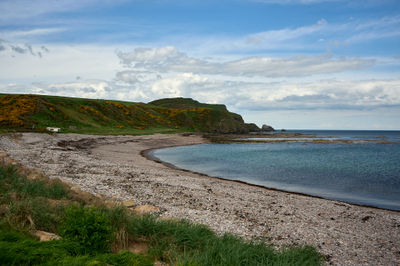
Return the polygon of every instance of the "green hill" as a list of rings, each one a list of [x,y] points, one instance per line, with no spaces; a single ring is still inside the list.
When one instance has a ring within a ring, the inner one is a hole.
[[[25,131],[45,131],[45,127],[59,127],[64,132],[100,134],[143,134],[159,132],[182,132],[186,131],[197,132],[224,133],[246,133],[250,131],[257,131],[260,129],[254,124],[246,124],[240,115],[228,111],[225,105],[215,104],[206,104],[187,98],[173,98],[157,100],[147,104],[141,103],[62,97],[53,96],[31,95],[0,94],[0,127],[2,132]]]

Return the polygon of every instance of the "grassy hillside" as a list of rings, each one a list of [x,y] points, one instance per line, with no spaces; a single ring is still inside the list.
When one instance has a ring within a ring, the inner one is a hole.
[[[154,101],[147,104],[141,103],[102,100],[36,95],[22,95],[0,94],[0,130],[4,132],[15,131],[44,131],[46,127],[59,127],[64,132],[103,134],[142,134],[159,132],[163,133],[188,131],[199,132],[232,133],[244,133],[259,130],[255,124],[246,124],[240,115],[228,111],[225,105],[216,105],[200,103],[192,99],[180,98],[163,99]]]

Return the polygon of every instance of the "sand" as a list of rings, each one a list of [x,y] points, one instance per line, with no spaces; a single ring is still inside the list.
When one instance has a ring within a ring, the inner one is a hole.
[[[27,166],[40,169],[47,175],[74,184],[83,190],[105,198],[119,201],[132,200],[138,205],[153,205],[160,209],[159,215],[163,217],[182,218],[208,225],[220,234],[228,232],[250,239],[259,239],[273,244],[278,248],[290,245],[313,245],[328,259],[326,264],[343,265],[400,265],[400,212],[360,206],[329,200],[273,190],[184,171],[150,160],[143,156],[146,150],[171,146],[199,144],[207,142],[201,136],[163,135],[137,136],[97,136],[70,134],[46,134],[24,133],[25,134],[0,135],[0,150],[6,152],[8,156]]]

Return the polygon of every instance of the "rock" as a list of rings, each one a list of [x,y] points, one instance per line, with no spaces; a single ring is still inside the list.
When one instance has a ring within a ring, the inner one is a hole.
[[[3,152],[4,151],[0,151],[0,163],[4,164],[5,165],[11,165],[9,164],[15,165],[16,163],[16,161],[8,156],[7,153]]]
[[[71,185],[70,187],[70,191],[71,190],[77,193],[81,193],[83,191],[76,185]]]
[[[33,171],[27,175],[27,178],[31,180],[39,180],[43,179],[43,175],[42,177],[41,173]]]
[[[125,200],[127,201],[123,201],[122,204],[124,206],[128,208],[134,207],[136,205],[134,201],[132,200]]]
[[[133,242],[135,243],[130,243],[128,250],[133,253],[140,254],[142,254],[147,253],[149,248],[147,243],[141,243]]]
[[[373,217],[368,215],[366,216],[361,219],[363,221],[361,222],[365,222],[372,218]]]
[[[134,209],[136,213],[141,214],[153,214],[159,212],[160,210],[159,208],[151,205],[143,205],[139,206]]]
[[[262,125],[261,131],[266,132],[275,131],[274,128],[268,125],[264,124],[265,125]]]
[[[40,241],[46,241],[57,240],[61,239],[61,237],[55,234],[49,232],[41,231],[34,231],[33,234],[34,235],[39,238]]]
[[[256,124],[252,123],[246,123],[245,125],[249,133],[250,132],[260,132],[261,130]]]
[[[76,185],[68,185],[70,186],[70,190],[74,193],[74,197],[78,198],[86,202],[90,202],[92,204],[96,205],[100,205],[101,203],[100,199],[95,196],[95,195],[88,192],[82,190]]]
[[[119,205],[120,203],[114,200],[104,200],[104,205],[109,208],[113,208]]]

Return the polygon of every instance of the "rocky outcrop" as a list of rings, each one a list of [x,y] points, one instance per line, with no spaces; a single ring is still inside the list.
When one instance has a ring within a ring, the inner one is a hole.
[[[270,125],[263,124],[261,130],[261,131],[266,132],[268,132],[275,131],[273,127],[269,126]]]
[[[248,132],[260,132],[261,130],[256,124],[252,123],[246,123],[245,126],[247,128]]]
[[[190,98],[170,98],[166,99],[162,99],[148,103],[163,108],[169,108],[172,110],[179,110],[179,115],[176,116],[177,120],[174,121],[185,128],[193,129],[196,131],[223,134],[243,134],[251,132],[259,132],[260,130],[256,124],[246,124],[240,115],[229,111],[225,105],[221,104],[209,104],[201,103]]]

